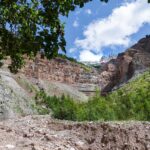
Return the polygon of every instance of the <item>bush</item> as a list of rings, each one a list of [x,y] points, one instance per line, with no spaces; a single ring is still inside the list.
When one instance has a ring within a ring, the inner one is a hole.
[[[96,93],[94,97],[93,97],[86,103],[82,103],[74,101],[73,99],[68,96],[64,96],[64,95],[60,98],[59,98],[55,96],[52,97],[48,96],[43,92],[38,93],[36,97],[38,106],[39,104],[45,105],[47,110],[51,109],[53,117],[55,118],[69,120],[77,121],[81,121],[88,120],[88,121],[101,120],[107,121],[108,120],[144,120],[150,121],[150,72],[148,72],[143,75],[135,80],[129,83],[122,88],[110,94],[105,97],[100,96],[99,92]]]

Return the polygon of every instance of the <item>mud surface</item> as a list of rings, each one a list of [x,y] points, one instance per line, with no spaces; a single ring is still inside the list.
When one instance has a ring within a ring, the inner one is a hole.
[[[0,122],[0,150],[7,150],[11,149],[16,150],[150,150],[150,122],[120,122],[96,123],[90,122],[84,123],[61,121],[52,119],[48,116],[27,116],[29,117],[20,118],[13,120],[9,120]]]

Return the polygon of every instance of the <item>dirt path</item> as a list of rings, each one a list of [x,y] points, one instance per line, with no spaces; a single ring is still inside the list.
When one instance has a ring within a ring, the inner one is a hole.
[[[54,120],[47,116],[27,116],[29,117],[20,118],[13,120],[9,120],[0,122],[0,150],[10,150],[8,149],[17,150],[150,150],[150,122],[135,122],[115,123],[111,122],[107,123],[94,123],[90,122],[86,123],[75,123],[71,122]]]

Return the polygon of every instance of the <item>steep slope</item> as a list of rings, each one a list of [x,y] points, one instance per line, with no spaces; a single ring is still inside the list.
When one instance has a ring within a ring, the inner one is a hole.
[[[14,77],[9,71],[0,69],[0,74],[0,120],[16,117],[17,115],[21,115],[36,114],[36,110],[33,109],[34,102],[31,96],[21,87],[20,86],[16,81]]]

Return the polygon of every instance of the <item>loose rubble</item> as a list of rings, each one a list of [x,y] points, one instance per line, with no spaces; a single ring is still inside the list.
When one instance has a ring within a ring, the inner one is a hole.
[[[54,120],[48,116],[27,116],[27,117],[4,121],[0,123],[0,149],[3,150],[13,149],[16,150],[150,150],[150,122],[104,122],[85,122],[83,123],[73,122]]]

